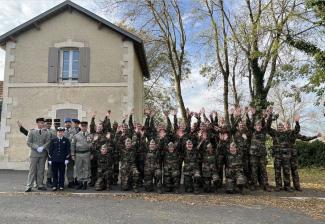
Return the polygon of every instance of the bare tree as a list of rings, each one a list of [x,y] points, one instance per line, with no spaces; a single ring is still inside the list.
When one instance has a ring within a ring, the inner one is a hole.
[[[152,41],[160,43],[164,50],[163,54],[160,56],[165,56],[166,62],[168,62],[168,69],[171,73],[167,73],[174,86],[175,93],[181,112],[183,118],[186,123],[188,119],[182,95],[181,81],[186,78],[189,72],[189,62],[186,58],[186,41],[187,43],[186,33],[183,20],[183,11],[180,2],[176,0],[162,0],[158,1],[150,0],[121,0],[117,1],[113,0],[105,0],[106,7],[112,9],[117,7],[121,13],[124,21],[133,22],[133,26],[137,29],[144,31],[153,37]]]

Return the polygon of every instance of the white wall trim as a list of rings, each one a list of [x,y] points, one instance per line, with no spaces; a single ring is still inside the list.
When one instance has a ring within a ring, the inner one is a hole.
[[[134,108],[134,85],[135,87],[134,78],[134,53],[133,42],[129,41],[124,41],[123,44],[123,53],[124,51],[123,58],[124,65],[122,68],[122,74],[127,77],[128,97],[127,107],[127,111],[129,111]]]
[[[67,39],[67,40],[62,42],[58,42],[54,44],[54,47],[59,48],[70,47],[74,47],[78,48],[85,47],[85,43],[84,42],[80,42],[74,41],[71,39]]]
[[[9,90],[8,85],[10,81],[10,76],[13,76],[15,72],[14,66],[10,66],[10,64],[15,62],[15,59],[14,50],[12,50],[16,48],[16,43],[10,41],[6,43],[5,69],[4,70],[3,98],[2,111],[1,117],[0,138],[0,161],[8,162],[8,154],[5,149],[9,147],[10,143],[6,136],[7,133],[10,133],[11,129],[11,128],[7,123],[7,119],[11,119],[11,114],[10,107],[13,101],[13,99],[9,97]]]
[[[58,88],[58,87],[62,88],[79,87],[128,87],[128,82],[114,83],[81,83],[68,82],[64,83],[7,83],[7,85],[6,86],[10,88],[36,88],[49,87],[53,87]]]
[[[54,119],[56,118],[56,114],[57,110],[64,109],[76,109],[78,112],[78,118],[79,120],[83,120],[87,118],[87,114],[86,111],[83,111],[83,108],[81,104],[74,104],[67,102],[66,103],[53,105],[52,106],[51,110],[48,113],[48,117]]]

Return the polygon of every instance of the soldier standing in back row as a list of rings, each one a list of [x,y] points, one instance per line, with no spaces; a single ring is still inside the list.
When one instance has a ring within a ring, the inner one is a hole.
[[[321,137],[321,134],[319,132],[317,136],[308,137],[297,133],[293,135],[292,134],[289,140],[289,148],[291,153],[290,164],[292,179],[294,188],[298,191],[302,191],[300,185],[299,175],[298,170],[298,155],[297,150],[295,146],[295,143],[296,139],[299,139],[303,141],[308,141]],[[285,127],[287,131],[291,130],[291,126],[289,122],[287,122]]]
[[[71,148],[71,152],[72,158],[75,162],[75,166],[77,179],[78,183],[77,189],[81,189],[86,190],[87,188],[88,181],[90,180],[90,158],[92,143],[92,135],[87,131],[88,127],[88,122],[84,121],[82,122],[81,123],[81,131],[75,135],[72,139]]]
[[[44,176],[45,164],[47,156],[47,148],[50,142],[50,136],[48,132],[44,127],[44,118],[37,118],[36,121],[37,125],[37,129],[31,129],[28,134],[27,139],[27,145],[31,148],[30,155],[30,164],[27,184],[25,192],[31,192],[33,182],[36,178],[37,182],[38,190],[46,190],[43,183]]]
[[[68,188],[73,188],[75,184],[74,179],[74,166],[75,162],[71,159],[73,158],[71,156],[69,159],[69,162],[67,166],[66,174],[68,182]],[[64,122],[65,128],[64,137],[68,138],[71,144],[72,137],[77,133],[75,133],[75,129],[71,127],[71,119],[69,118],[64,118]]]
[[[282,172],[283,170],[283,175],[284,191],[293,191],[290,187],[290,168],[291,152],[289,146],[289,142],[293,135],[298,134],[300,130],[299,122],[299,117],[294,118],[296,122],[296,126],[294,131],[290,130],[285,130],[284,125],[281,123],[278,124],[277,130],[273,129],[269,126],[269,133],[273,139],[273,148],[272,153],[274,157],[274,161],[275,179],[276,186],[275,191],[280,191],[282,187]]]
[[[256,190],[257,186],[258,178],[258,174],[262,175],[261,176],[261,180],[260,185],[265,191],[271,191],[268,184],[268,179],[266,167],[267,165],[267,153],[265,144],[266,140],[266,136],[268,128],[265,122],[266,113],[264,113],[262,118],[258,121],[254,121],[256,120],[255,114],[256,110],[252,109],[250,110],[252,117],[251,121],[247,112],[247,119],[246,117],[247,126],[250,132],[251,139],[251,143],[249,152],[250,156],[251,176],[252,183],[251,190]],[[268,124],[271,122],[267,122]]]

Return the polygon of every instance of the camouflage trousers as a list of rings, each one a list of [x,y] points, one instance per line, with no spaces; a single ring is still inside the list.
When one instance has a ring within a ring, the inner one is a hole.
[[[97,179],[97,170],[98,166],[97,162],[97,158],[93,158],[91,161],[91,184],[89,185],[95,184],[95,183]]]
[[[97,178],[95,185],[95,190],[100,191],[105,189],[110,190],[110,186],[111,180],[113,176],[113,171],[111,170],[106,170],[104,171],[100,169],[98,169]]]
[[[215,191],[217,187],[217,184],[219,180],[219,177],[217,173],[215,173],[211,175],[205,175],[202,177],[203,185],[204,192],[205,192],[209,193],[207,192]]]
[[[258,180],[259,180],[258,175],[260,175],[260,185],[264,186],[268,185],[268,177],[266,167],[267,163],[267,159],[266,156],[261,156],[251,155],[250,161],[251,171],[251,176],[252,184],[255,186],[257,186]]]
[[[144,186],[146,191],[153,191],[154,189],[154,185],[156,185],[157,189],[161,189],[162,185],[162,174],[161,169],[150,169],[144,168]]]
[[[275,179],[276,187],[282,187],[282,171],[283,173],[283,181],[285,189],[290,187],[290,158],[288,158],[282,155],[275,155],[274,159],[274,163]]]
[[[113,166],[113,175],[112,182],[113,184],[117,184],[118,180],[119,172],[119,161],[117,160],[115,160]]]
[[[225,171],[226,177],[226,191],[228,192],[232,192],[234,191],[236,187],[242,188],[246,183],[246,178],[245,176],[242,168],[226,168],[226,173]]]
[[[251,172],[250,161],[250,157],[248,152],[244,152],[243,155],[243,171],[247,181],[249,184],[251,181]]]
[[[174,169],[165,167],[164,170],[164,186],[165,190],[169,192],[172,191],[172,188],[178,189],[179,188],[179,184],[180,180],[179,179],[180,173],[178,168],[176,168]]]
[[[293,185],[296,189],[299,188],[300,188],[300,182],[298,170],[298,157],[295,155],[293,155],[292,157],[291,155],[290,162],[291,173],[292,177]]]
[[[224,170],[226,162],[226,159],[224,155],[222,154],[223,155],[218,155],[217,162],[217,167],[219,179],[216,186],[221,187],[223,182]]]
[[[201,176],[200,175],[199,170],[194,170],[191,172],[184,172],[184,182],[185,192],[193,192],[194,189],[194,193],[195,192],[199,191],[199,185]]]
[[[120,172],[121,176],[121,189],[124,190],[129,190],[132,185],[133,189],[137,189],[138,187],[138,183],[140,174],[137,169],[135,165],[129,164],[130,163],[121,162]]]

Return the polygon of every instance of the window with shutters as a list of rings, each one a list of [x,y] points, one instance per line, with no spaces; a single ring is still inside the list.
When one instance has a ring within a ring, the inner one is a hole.
[[[80,71],[80,60],[79,49],[73,48],[65,48],[60,50],[60,80],[64,82],[78,82]]]

